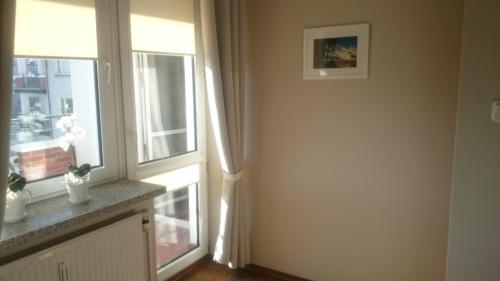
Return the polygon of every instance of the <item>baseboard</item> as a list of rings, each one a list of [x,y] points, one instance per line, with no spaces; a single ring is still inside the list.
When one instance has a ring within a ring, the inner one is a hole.
[[[248,264],[244,269],[251,272],[254,272],[267,277],[273,278],[284,281],[310,281],[312,280],[302,278],[278,271],[264,267],[253,264]]]
[[[211,261],[211,257],[210,255],[206,255],[179,272],[165,281],[177,281],[181,279],[190,273],[194,271],[201,266],[206,263]]]

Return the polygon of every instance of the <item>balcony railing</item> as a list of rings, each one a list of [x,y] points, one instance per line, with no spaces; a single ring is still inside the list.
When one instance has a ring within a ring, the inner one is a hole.
[[[15,144],[31,142],[50,140],[57,138],[62,133],[55,127],[56,123],[63,115],[54,115],[50,116],[37,114],[28,114],[20,117],[11,119],[11,135],[10,133],[11,145]]]
[[[24,90],[31,91],[46,92],[47,88],[47,77],[45,76],[40,76],[36,77],[15,77],[14,79],[14,83],[13,87],[15,91]]]

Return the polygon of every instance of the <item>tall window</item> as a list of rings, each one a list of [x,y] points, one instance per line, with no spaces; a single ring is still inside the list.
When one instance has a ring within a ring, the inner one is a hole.
[[[202,102],[197,79],[198,68],[195,44],[195,0],[130,0],[130,14],[129,21],[131,50],[127,59],[130,63],[131,85],[123,87],[133,89],[128,100],[135,101],[131,105],[135,113],[135,118],[128,124],[136,129],[136,142],[131,144],[136,155],[134,160],[136,164],[131,168],[139,179],[167,186],[167,193],[155,199],[156,244],[157,264],[160,274],[159,279],[168,279],[171,266],[171,262],[180,258],[187,260],[206,254],[205,232],[200,227],[200,219],[204,214],[201,202],[206,187],[203,179],[204,169],[204,139],[201,118]]]
[[[100,85],[98,77],[105,73],[99,62],[98,53],[110,53],[106,48],[99,48],[97,41],[98,36],[96,24],[96,6],[93,0],[58,1],[30,0],[17,0],[16,15],[15,48],[11,119],[10,154],[10,170],[26,177],[29,188],[35,197],[42,198],[47,195],[64,190],[63,180],[58,177],[65,173],[69,164],[78,164],[89,163],[96,169],[94,180],[100,180],[111,177],[116,173],[116,164],[111,164],[116,153],[111,149],[106,149],[106,145],[113,136],[101,129],[110,126],[114,121],[114,116],[102,111],[102,105],[111,110],[114,106],[112,101],[103,97],[103,92],[111,91],[111,87]],[[73,130],[64,132],[60,124],[65,120],[71,120]]]

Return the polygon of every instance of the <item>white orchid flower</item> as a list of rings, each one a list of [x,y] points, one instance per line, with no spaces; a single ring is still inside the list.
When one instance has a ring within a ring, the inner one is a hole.
[[[71,133],[73,133],[75,137],[76,141],[77,142],[81,140],[85,137],[85,130],[83,128],[79,127],[74,127],[71,131]]]
[[[77,126],[77,122],[78,118],[74,113],[71,117],[64,116],[58,121],[56,125],[61,131],[65,133],[64,136],[59,138],[59,146],[66,152],[69,148],[71,146],[82,140],[85,136],[85,130],[82,128]]]
[[[65,116],[64,115],[61,119],[60,118],[56,124],[56,127],[60,129],[63,132],[68,132],[75,126],[75,122],[74,121],[71,117]]]

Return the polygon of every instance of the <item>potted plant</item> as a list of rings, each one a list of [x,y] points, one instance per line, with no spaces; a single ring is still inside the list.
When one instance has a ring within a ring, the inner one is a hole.
[[[79,204],[87,202],[89,200],[88,183],[90,179],[90,174],[91,168],[90,164],[84,164],[79,167],[72,165],[69,166],[68,171],[65,175],[65,181],[67,189],[69,195],[69,199],[70,203],[75,204]]]
[[[6,204],[4,218],[5,223],[12,223],[17,222],[23,220],[26,216],[26,204],[31,198],[31,193],[24,189],[26,183],[26,179],[17,173],[14,172],[9,175],[8,180],[8,189],[6,197]]]
[[[85,135],[85,131],[77,125],[78,118],[74,114],[70,116],[64,116],[57,122],[56,126],[61,130],[64,135],[59,138],[59,146],[66,152],[71,148],[74,164],[69,165],[67,173],[64,175],[67,190],[69,195],[69,201],[73,204],[81,204],[89,201],[88,188],[90,177],[91,165],[87,163],[83,164],[78,168],[77,163],[75,148],[74,149],[75,144],[83,139]]]

